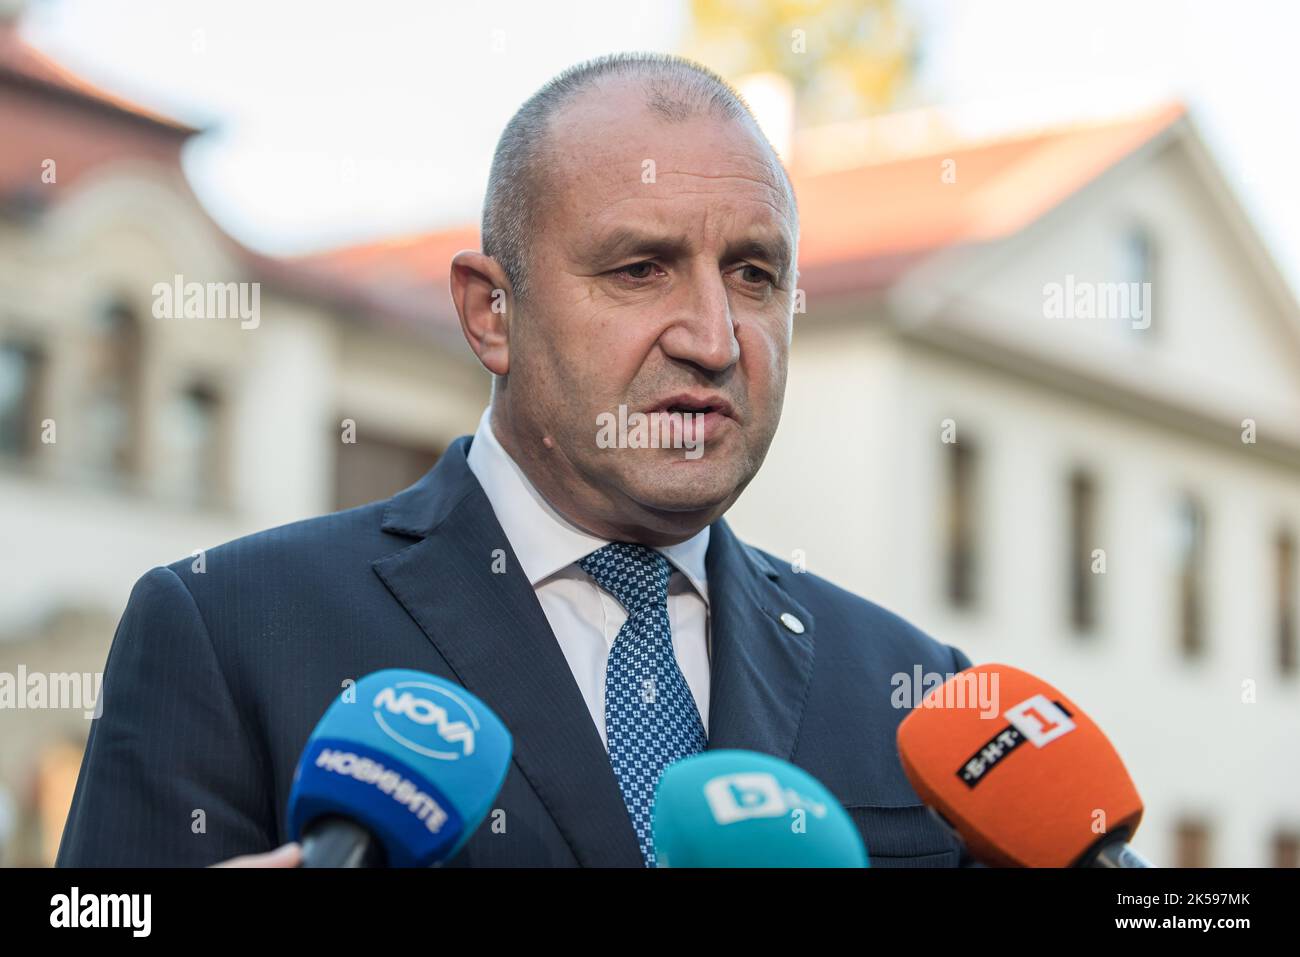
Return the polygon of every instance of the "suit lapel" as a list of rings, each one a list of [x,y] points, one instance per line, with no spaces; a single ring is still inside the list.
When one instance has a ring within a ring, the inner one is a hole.
[[[712,645],[709,749],[744,749],[766,753],[789,761],[793,757],[812,673],[814,619],[808,610],[793,600],[778,584],[782,573],[765,556],[737,540],[724,519],[712,525],[706,562],[711,611],[710,620]],[[804,629],[799,634],[781,621],[784,614],[794,627]]]
[[[514,763],[531,785],[582,865],[643,866],[636,838],[607,755],[580,692],[541,607],[466,460],[469,437],[458,438],[430,474],[394,499],[385,516],[384,529],[420,539],[414,544],[374,563],[375,571],[432,642],[462,684],[487,702],[514,736]],[[504,575],[492,569],[504,559]]]

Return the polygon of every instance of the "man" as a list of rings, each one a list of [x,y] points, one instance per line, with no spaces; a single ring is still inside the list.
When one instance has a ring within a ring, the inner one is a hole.
[[[737,96],[713,73],[676,57],[629,55],[593,61],[564,72],[523,105],[503,133],[492,166],[483,220],[483,250],[455,256],[450,286],[466,339],[493,379],[493,399],[474,436],[458,439],[428,476],[387,501],[249,536],[208,552],[204,575],[182,562],[150,572],[136,585],[109,654],[103,715],[93,728],[59,858],[61,864],[208,864],[243,854],[236,863],[294,864],[296,848],[263,854],[286,840],[285,808],[295,764],[314,724],[346,680],[396,665],[427,670],[464,685],[497,712],[514,736],[515,756],[495,806],[504,812],[504,833],[482,827],[457,857],[457,865],[655,865],[649,819],[654,784],[667,764],[704,749],[745,748],[787,759],[819,778],[848,809],[877,865],[957,865],[959,846],[918,802],[897,757],[891,675],[962,670],[967,658],[872,604],[741,543],[723,519],[765,458],[781,413],[792,329],[798,225],[793,192],[778,159]],[[608,422],[637,413],[669,417],[669,448],[611,438]],[[647,681],[654,686],[653,707],[640,695]]]

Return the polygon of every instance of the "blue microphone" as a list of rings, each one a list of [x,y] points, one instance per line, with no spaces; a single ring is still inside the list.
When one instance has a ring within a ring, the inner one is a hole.
[[[652,828],[658,864],[662,867],[868,867],[867,853],[859,833],[839,803],[819,781],[797,767],[769,755],[740,750],[707,751],[671,765],[664,772],[657,787]]]
[[[481,823],[503,783],[512,755],[512,738],[502,722],[485,704],[460,686],[417,670],[389,669],[370,674],[345,691],[328,708],[309,739],[295,773],[288,806],[288,829],[293,840],[301,840],[303,867],[428,867],[451,858]]]

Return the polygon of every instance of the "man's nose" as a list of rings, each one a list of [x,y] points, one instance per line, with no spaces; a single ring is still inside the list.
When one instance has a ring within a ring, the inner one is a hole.
[[[689,282],[681,285],[672,305],[673,321],[660,337],[661,346],[669,357],[694,364],[710,371],[722,372],[739,360],[739,346],[724,277],[715,266],[699,270],[692,273]]]

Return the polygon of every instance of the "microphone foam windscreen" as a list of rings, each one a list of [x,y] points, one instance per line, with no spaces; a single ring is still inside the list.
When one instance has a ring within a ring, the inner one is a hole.
[[[903,767],[917,794],[957,830],[976,859],[995,866],[1058,867],[1072,866],[1106,835],[1124,831],[1126,840],[1137,828],[1143,809],[1138,793],[1116,750],[1096,724],[1071,700],[1049,684],[1025,672],[1005,665],[988,664],[962,671],[928,694],[898,728],[897,740]]]
[[[867,854],[858,831],[836,799],[815,778],[791,764],[768,755],[740,750],[721,750],[702,753],[672,764],[662,775],[656,793],[652,830],[659,867],[867,867]]]
[[[382,844],[390,867],[424,867],[450,858],[481,823],[505,779],[512,752],[512,738],[501,721],[482,701],[452,682],[418,671],[391,669],[369,674],[335,699],[312,732],[296,770],[289,800],[288,825],[292,838],[299,841],[307,824],[324,815],[339,815],[365,826]]]

